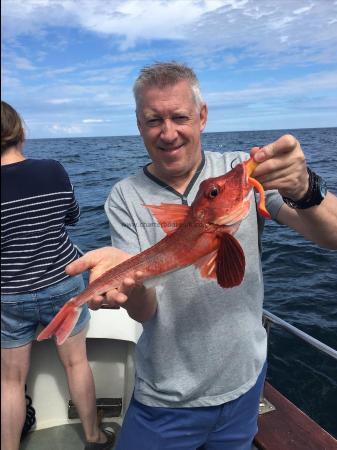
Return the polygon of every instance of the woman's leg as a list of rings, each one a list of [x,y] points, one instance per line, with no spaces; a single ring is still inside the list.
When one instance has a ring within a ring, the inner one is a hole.
[[[77,334],[68,338],[61,346],[56,346],[62,363],[65,369],[71,398],[77,408],[83,427],[87,442],[105,442],[107,439],[105,435],[100,429],[98,425],[96,406],[96,399],[93,375],[87,359],[86,346],[86,329],[84,329]]]
[[[25,384],[29,368],[31,346],[31,342],[30,344],[15,348],[2,348],[1,351],[1,448],[4,450],[19,450],[20,439],[26,415]]]

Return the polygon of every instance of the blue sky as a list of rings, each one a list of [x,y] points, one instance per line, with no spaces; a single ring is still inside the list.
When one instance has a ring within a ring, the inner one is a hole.
[[[205,132],[337,126],[337,1],[331,0],[65,0],[2,0],[2,99],[13,105],[24,118],[29,138],[128,135],[138,134],[135,121],[132,85],[141,67],[157,61],[177,60],[191,65],[198,75],[204,97],[209,107],[209,119]]]

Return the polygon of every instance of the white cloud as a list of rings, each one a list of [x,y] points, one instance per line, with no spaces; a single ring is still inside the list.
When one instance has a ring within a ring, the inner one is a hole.
[[[83,119],[82,122],[85,123],[90,123],[88,124],[93,123],[103,123],[107,121],[103,119],[97,119],[89,118],[87,119]]]
[[[331,100],[331,92],[337,92],[337,71],[332,71],[328,72],[320,72],[279,82],[271,80],[262,84],[241,89],[226,91],[216,91],[203,93],[210,108],[215,107],[232,108],[234,104],[237,109],[242,105],[254,105],[259,104],[270,105],[275,101],[281,101],[285,104],[296,101],[300,98],[302,103],[308,101],[312,107],[317,106],[316,98],[324,97],[326,102],[326,107],[331,107],[331,101],[335,104],[337,96],[335,94],[335,100]],[[318,100],[319,106],[322,106],[322,101]],[[330,95],[330,104],[326,98]],[[309,91],[311,95],[307,97]]]
[[[123,37],[123,47],[126,48],[133,45],[138,38],[149,39],[181,39],[185,37],[184,27],[193,23],[204,14],[215,10],[225,4],[232,7],[246,3],[247,0],[205,0],[201,2],[193,0],[184,0],[184,9],[188,10],[188,14],[182,14],[182,0],[166,0],[162,1],[154,0],[116,0],[112,1],[90,0],[43,0],[39,1],[33,0],[4,0],[4,5],[5,31],[12,35],[23,34],[43,30],[49,26],[76,26],[96,33],[108,35],[115,35]],[[18,20],[23,26],[17,27]]]
[[[54,98],[56,99],[51,99],[47,100],[47,103],[49,103],[53,105],[58,105],[67,104],[72,102],[72,100],[68,98]]]
[[[71,73],[75,72],[77,68],[74,66],[70,66],[72,67],[65,67],[58,69],[50,69],[46,68],[43,70],[43,74],[40,74],[44,77],[57,77],[57,76]]]
[[[295,15],[302,14],[309,11],[313,8],[314,5],[312,3],[311,5],[305,6],[301,8],[299,8],[293,11],[293,12]]]
[[[16,56],[15,55],[13,62],[15,65],[17,69],[27,71],[33,71],[37,70],[37,67],[33,65],[31,61],[30,62],[27,58]]]
[[[226,0],[117,0],[111,1],[87,0],[4,0],[3,25],[4,32],[14,35],[25,33],[47,32],[50,27],[56,26],[73,27],[95,33],[100,36],[113,36],[118,39],[122,50],[130,49],[142,41],[154,41],[160,39],[179,41],[186,44],[185,51],[200,53],[206,55],[232,49],[243,49],[252,56],[263,58],[285,59],[289,53],[298,54],[298,49],[312,47],[314,50],[305,55],[308,63],[319,57],[322,62],[329,62],[332,52],[326,49],[337,47],[337,31],[333,19],[337,14],[337,4],[329,1],[312,0],[308,6],[301,0]]]
[[[251,66],[259,65],[266,67],[277,66],[288,64],[332,63],[337,61],[337,55],[335,50],[337,46],[337,27],[328,23],[332,17],[337,17],[337,5],[327,1],[314,0],[311,9],[298,14],[299,7],[303,7],[303,0],[285,0],[281,2],[277,0],[248,1],[243,10],[237,9],[220,8],[213,14],[205,15],[199,23],[199,27],[189,30],[189,42],[198,42],[198,46],[189,46],[188,55],[196,54],[200,61],[203,57],[205,66],[219,65],[222,52],[235,51],[239,62],[250,61]],[[287,35],[287,39],[282,38]]]
[[[81,135],[83,132],[83,128],[80,126],[75,124],[73,125],[65,126],[58,123],[54,123],[49,129],[52,134],[57,135],[64,135],[64,134],[72,136],[75,135]]]
[[[303,126],[309,122],[302,117],[317,114],[318,123],[332,125],[337,107],[337,90],[337,71],[321,72],[282,81],[270,79],[260,83],[250,84],[246,83],[246,87],[227,90],[217,90],[213,89],[203,90],[204,97],[208,104],[210,113],[207,131],[219,131],[241,129],[249,129],[254,121],[254,128],[272,127],[291,127],[289,119],[290,115],[297,116],[296,125]],[[85,98],[79,98],[78,102],[62,105],[55,105],[44,110],[43,100],[40,96],[40,91],[36,92],[34,96],[28,93],[28,98],[37,98],[41,102],[30,106],[30,110],[23,114],[24,119],[31,129],[31,136],[38,137],[51,135],[55,137],[70,136],[85,136],[137,134],[135,117],[131,94],[125,90],[120,93],[120,97],[114,96],[104,97],[104,86],[96,86],[90,95],[84,86]],[[74,86],[68,85],[66,90],[73,91]]]
[[[35,135],[67,136],[84,134],[136,132],[132,84],[140,67],[157,60],[175,59],[186,62],[200,72],[205,97],[214,115],[236,111],[241,116],[255,113],[260,118],[263,114],[278,115],[291,110],[303,115],[306,109],[314,111],[325,109],[333,117],[336,104],[337,73],[332,71],[332,64],[337,62],[337,2],[317,0],[194,0],[3,0],[3,91],[7,101],[12,102],[32,125]],[[253,85],[251,80],[260,81]]]

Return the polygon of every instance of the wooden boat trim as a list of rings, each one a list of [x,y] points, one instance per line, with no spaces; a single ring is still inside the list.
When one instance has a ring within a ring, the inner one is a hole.
[[[258,450],[282,450],[286,449],[297,450],[337,450],[337,440],[307,415],[286,398],[270,384],[266,382],[264,388],[263,398],[273,407],[269,407],[269,411],[260,414],[258,420],[258,432],[254,440],[254,444]],[[279,326],[288,332],[296,336],[321,352],[337,360],[337,351],[269,312],[264,309],[263,316],[263,322],[269,336],[270,330],[273,324]]]
[[[283,450],[287,449],[296,450],[337,450],[337,440],[322,428],[314,421],[287,399],[266,381],[264,391],[265,397],[275,406],[275,410],[259,416],[258,423],[258,432],[254,440],[254,445],[260,450]]]

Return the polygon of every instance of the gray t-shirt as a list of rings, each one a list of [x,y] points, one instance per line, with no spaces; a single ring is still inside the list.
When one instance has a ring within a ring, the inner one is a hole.
[[[246,261],[246,267],[244,279],[240,286],[230,289],[223,289],[213,280],[201,278],[197,268],[191,266],[170,274],[162,285],[156,287],[158,306],[155,316],[143,324],[143,332],[136,347],[136,368],[135,397],[139,402],[151,406],[182,407],[210,406],[224,403],[234,399],[245,393],[254,385],[266,358],[266,334],[262,324],[263,284],[259,246],[259,240],[263,227],[263,220],[257,213],[254,200],[248,216],[244,219],[235,235],[244,250]],[[231,163],[247,159],[249,155],[242,152],[223,153],[205,152],[205,159],[183,197],[144,171],[121,181],[114,186],[105,204],[105,210],[110,222],[112,245],[132,254],[139,253],[162,239],[165,234],[144,204],[176,203],[192,203],[202,180],[221,175],[231,170]],[[281,196],[275,191],[268,191],[267,196],[267,208],[274,220],[283,202]]]

